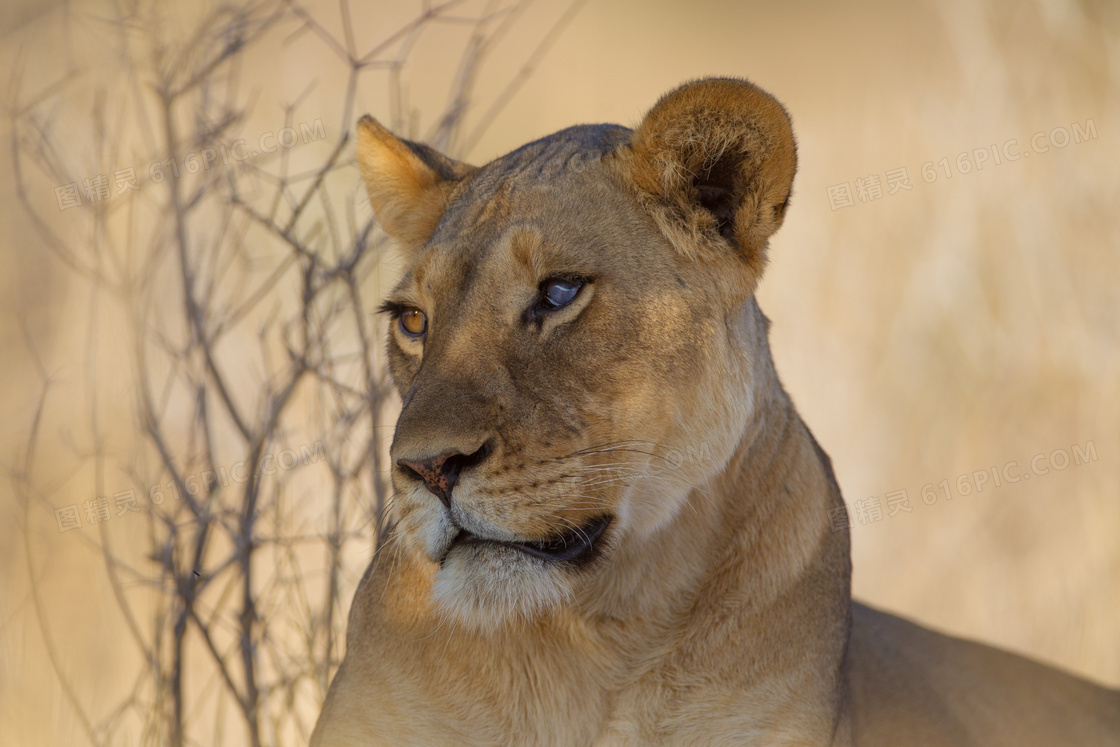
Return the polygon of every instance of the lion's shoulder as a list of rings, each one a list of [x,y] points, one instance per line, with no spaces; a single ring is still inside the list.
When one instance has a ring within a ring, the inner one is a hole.
[[[997,745],[1110,744],[1120,730],[1120,693],[1108,689],[1009,652],[964,639],[946,635],[861,604],[853,603],[851,636],[847,658],[853,725],[857,743],[952,745]]]

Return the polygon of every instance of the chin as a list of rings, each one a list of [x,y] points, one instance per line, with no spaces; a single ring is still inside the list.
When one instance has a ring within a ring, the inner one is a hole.
[[[435,578],[432,593],[433,602],[442,615],[466,628],[483,632],[492,632],[536,619],[569,603],[574,598],[569,574],[540,560],[508,547],[480,545],[456,548],[448,554]]]

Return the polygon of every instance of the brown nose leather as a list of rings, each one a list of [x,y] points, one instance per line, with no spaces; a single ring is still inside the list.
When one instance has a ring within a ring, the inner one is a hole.
[[[488,454],[490,450],[489,444],[485,444],[471,455],[465,455],[456,451],[445,452],[434,457],[425,459],[399,459],[397,464],[415,477],[423,481],[428,490],[440,498],[443,503],[450,508],[451,494],[457,484],[462,471],[481,462]]]
[[[450,500],[451,492],[458,481],[458,470],[449,471],[445,469],[449,460],[455,456],[462,456],[455,452],[449,452],[430,459],[424,460],[399,460],[398,465],[410,470],[424,482],[429,491],[440,497],[444,504],[450,506]]]

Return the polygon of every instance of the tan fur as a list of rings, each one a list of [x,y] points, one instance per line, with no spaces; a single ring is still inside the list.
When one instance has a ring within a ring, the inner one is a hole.
[[[358,155],[378,220],[408,250],[408,270],[389,301],[425,312],[428,336],[413,340],[389,324],[390,365],[403,405],[392,446],[395,524],[360,584],[350,613],[347,648],[312,739],[313,745],[645,745],[649,744],[940,745],[1116,744],[1120,738],[1120,695],[1010,654],[937,634],[851,602],[848,533],[830,531],[828,510],[843,505],[828,459],[802,422],[774,372],[767,341],[767,320],[753,300],[769,237],[784,219],[796,163],[790,120],[772,97],[743,80],[706,80],[684,86],[661,100],[634,132],[613,125],[569,129],[520,149],[477,170],[393,137],[364,119]],[[497,541],[543,540],[607,514],[612,518],[589,565],[546,563],[499,544],[453,544],[460,528]],[[401,465],[448,453],[476,456],[445,503]],[[533,316],[543,282],[560,274],[590,279],[570,306]]]
[[[416,152],[403,142],[397,139],[368,114],[359,121],[356,147],[358,163],[375,211],[383,228],[405,245],[419,245],[430,235],[445,207],[447,183],[433,165],[426,164]]]

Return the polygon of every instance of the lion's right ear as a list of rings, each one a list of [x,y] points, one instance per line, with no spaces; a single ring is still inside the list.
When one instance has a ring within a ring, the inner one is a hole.
[[[428,146],[397,138],[368,114],[359,121],[357,131],[357,160],[377,220],[388,235],[406,247],[419,247],[430,238],[446,206],[447,197],[455,183],[474,171],[475,167],[450,159]]]

